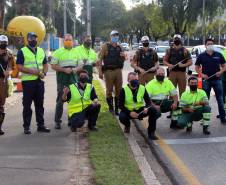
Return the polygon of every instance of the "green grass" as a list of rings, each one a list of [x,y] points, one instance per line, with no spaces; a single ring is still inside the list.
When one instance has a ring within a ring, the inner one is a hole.
[[[96,90],[102,107],[99,116],[97,124],[99,131],[90,133],[88,137],[89,142],[90,146],[90,157],[92,165],[94,169],[94,178],[97,185],[144,185],[143,180],[140,172],[136,162],[128,146],[121,130],[117,122],[117,119],[108,112],[107,103],[106,105],[103,89],[98,81],[94,80],[93,84],[94,84]]]

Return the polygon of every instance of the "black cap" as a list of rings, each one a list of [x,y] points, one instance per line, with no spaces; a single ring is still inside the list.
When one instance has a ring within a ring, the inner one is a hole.
[[[30,32],[27,34],[27,38],[30,38],[37,37],[36,33],[34,32]]]

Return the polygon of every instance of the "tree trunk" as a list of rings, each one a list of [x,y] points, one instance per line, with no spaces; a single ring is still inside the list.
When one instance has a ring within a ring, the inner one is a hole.
[[[0,3],[0,29],[4,29],[4,21],[5,7],[5,0],[1,0]]]

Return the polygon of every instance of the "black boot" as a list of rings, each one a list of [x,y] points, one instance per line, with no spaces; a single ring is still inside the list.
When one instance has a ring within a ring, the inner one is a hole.
[[[118,108],[118,98],[116,97],[114,98],[115,106],[115,115],[119,116],[117,115],[119,115]]]
[[[177,125],[177,121],[175,120],[171,120],[170,128],[173,129],[182,129],[184,128]]]
[[[125,133],[130,133],[130,126],[126,127],[125,125],[124,132]]]
[[[155,132],[151,132],[149,133],[148,131],[148,138],[151,140],[158,140],[159,139],[155,134]]]
[[[113,104],[113,98],[112,97],[110,98],[105,99],[107,100],[107,103],[109,107],[109,113],[110,111],[113,115],[114,111]]]
[[[0,135],[4,135],[4,131],[2,129],[2,125],[5,117],[5,113],[0,113]]]
[[[192,131],[192,126],[188,126],[186,129],[186,132],[191,133]]]
[[[204,126],[203,127],[203,134],[208,135],[210,135],[211,134],[209,130],[208,132],[208,126],[206,125]]]

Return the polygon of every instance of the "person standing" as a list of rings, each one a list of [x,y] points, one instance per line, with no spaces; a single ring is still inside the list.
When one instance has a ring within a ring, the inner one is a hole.
[[[223,91],[221,76],[225,70],[225,60],[223,56],[218,52],[214,51],[213,44],[214,44],[214,40],[210,38],[207,38],[205,42],[206,51],[200,54],[197,59],[195,65],[195,67],[197,74],[200,70],[200,66],[202,70],[202,75],[203,81],[202,83],[203,89],[206,93],[209,100],[210,96],[210,92],[213,87],[214,93],[215,91],[216,99],[218,104],[218,108],[221,122],[222,124],[226,125],[225,112],[224,108]]]
[[[97,131],[96,124],[101,105],[99,104],[97,95],[96,94],[95,89],[91,83],[88,83],[89,79],[88,72],[84,70],[81,70],[78,75],[79,76],[78,83],[71,84],[68,89],[68,87],[64,87],[64,92],[62,96],[62,100],[68,102],[68,112],[71,131],[74,132],[79,128],[82,127],[85,122],[85,119],[88,119],[88,126],[89,130],[93,131]]]
[[[55,129],[61,129],[61,126],[62,120],[61,120],[63,112],[63,100],[62,102],[63,89],[66,85],[67,87],[71,84],[76,83],[77,79],[75,72],[82,69],[82,67],[77,65],[79,64],[78,63],[77,58],[78,54],[73,47],[73,38],[71,34],[65,34],[64,39],[64,47],[60,48],[53,53],[53,56],[51,61],[51,65],[52,69],[56,71],[57,81],[57,95],[55,113]]]
[[[136,52],[131,63],[131,65],[139,75],[139,80],[142,85],[144,85],[146,84],[153,79],[157,68],[158,68],[158,56],[156,52],[151,48],[149,48],[149,38],[148,36],[144,36],[141,38],[141,42],[143,46],[143,47],[137,51]]]
[[[122,85],[122,70],[126,56],[121,47],[118,43],[119,39],[119,35],[118,31],[114,30],[110,32],[110,39],[111,39],[110,43],[107,43],[103,45],[100,51],[99,56],[100,61],[99,64],[99,78],[103,80],[103,75],[104,77],[106,85],[106,97],[107,103],[109,107],[109,111],[118,115],[118,99]],[[115,98],[114,96],[115,108],[114,108],[113,104],[113,98],[112,93],[114,88],[114,92]]]
[[[160,113],[152,106],[152,102],[150,100],[147,92],[144,86],[139,84],[138,75],[134,72],[130,72],[128,75],[128,85],[122,88],[119,98],[119,106],[121,110],[119,117],[120,122],[125,126],[124,132],[126,133],[130,133],[130,120],[133,119],[143,119],[143,118],[148,116],[148,121],[149,125],[147,131],[148,129],[148,135],[149,139],[153,140],[157,140],[159,138],[155,135],[156,127],[156,122],[159,117],[160,117]]]
[[[210,133],[208,129],[210,123],[210,119],[211,109],[209,105],[208,98],[204,90],[200,89],[197,89],[198,81],[199,80],[195,77],[190,77],[188,80],[188,84],[190,88],[190,90],[185,91],[182,95],[180,101],[180,106],[182,109],[182,113],[178,118],[178,123],[177,121],[178,126],[183,127],[187,127],[185,131],[190,132],[192,131],[192,127],[193,121],[198,121],[202,120],[203,132],[205,135],[209,135]]]
[[[16,64],[17,62],[18,69],[22,74],[21,76],[23,92],[23,120],[24,134],[31,134],[30,127],[31,120],[32,116],[32,112],[31,105],[33,100],[34,102],[37,125],[37,132],[44,132],[48,133],[51,130],[44,126],[44,93],[45,89],[43,80],[48,70],[48,66],[44,50],[37,46],[37,35],[33,32],[29,32],[27,35],[27,39],[28,45],[23,47],[22,49],[18,51],[17,55],[17,59]]]
[[[181,97],[182,93],[186,90],[186,81],[187,83],[186,74],[186,68],[192,65],[192,60],[190,52],[184,47],[182,46],[181,35],[177,34],[173,36],[173,46],[169,49],[167,51],[165,56],[163,60],[164,65],[168,66],[169,70],[169,80],[171,80],[174,86],[179,88],[179,94]]]
[[[92,44],[91,36],[88,35],[84,37],[84,39],[83,44],[75,48],[75,49],[79,63],[82,63],[84,65],[83,68],[85,70],[88,72],[89,76],[90,83],[92,83],[93,75],[93,66],[95,66],[97,61],[97,55],[95,51],[91,48]]]
[[[4,35],[0,35],[0,135],[4,135],[4,131],[2,130],[2,126],[4,121],[5,115],[4,107],[6,99],[8,95],[8,85],[7,81],[12,71],[13,65],[15,60],[11,52],[7,49],[8,43],[8,37]]]

